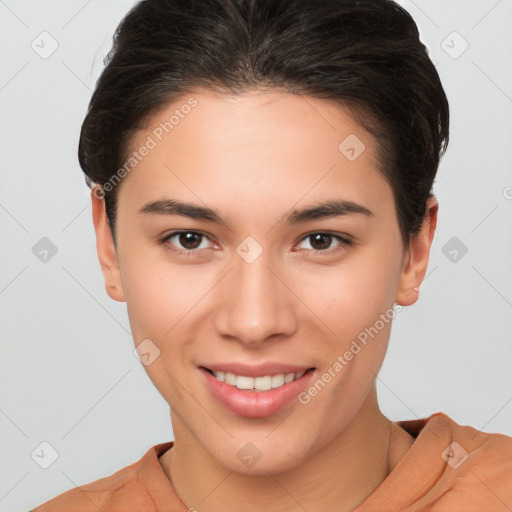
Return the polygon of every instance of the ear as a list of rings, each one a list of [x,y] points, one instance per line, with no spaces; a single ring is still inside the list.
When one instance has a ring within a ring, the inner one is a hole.
[[[104,196],[101,187],[95,185],[91,192],[93,222],[95,227],[97,252],[105,283],[105,287],[108,295],[113,299],[120,302],[125,302],[124,293],[115,245],[113,239],[105,208]]]
[[[437,201],[434,197],[430,197],[427,202],[425,218],[419,232],[411,241],[408,249],[405,255],[397,293],[396,302],[401,305],[406,306],[412,305],[417,301],[419,292],[419,287],[425,276],[428,264],[430,254],[430,250],[437,222],[437,215],[439,206]]]

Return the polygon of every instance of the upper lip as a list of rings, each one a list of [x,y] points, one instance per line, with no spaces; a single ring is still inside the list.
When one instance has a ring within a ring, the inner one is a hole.
[[[213,363],[201,365],[204,368],[217,372],[232,373],[241,376],[257,377],[270,376],[279,374],[300,373],[314,367],[310,365],[302,365],[286,364],[278,362],[269,362],[249,365],[242,363],[233,362],[231,363]]]

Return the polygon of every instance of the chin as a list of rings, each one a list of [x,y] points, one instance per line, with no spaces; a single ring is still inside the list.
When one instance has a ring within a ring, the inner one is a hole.
[[[253,476],[283,473],[294,469],[302,464],[306,455],[306,448],[298,438],[295,442],[282,432],[279,439],[277,435],[274,440],[270,439],[274,434],[270,434],[269,439],[261,440],[253,437],[252,441],[231,440],[227,443],[216,443],[209,452],[216,462],[227,470],[242,475]]]

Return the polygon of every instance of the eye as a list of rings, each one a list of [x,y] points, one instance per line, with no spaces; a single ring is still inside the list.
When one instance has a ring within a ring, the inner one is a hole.
[[[312,249],[305,249],[309,252],[312,252],[313,254],[330,253],[334,252],[343,248],[343,247],[352,245],[352,241],[347,235],[343,236],[328,232],[315,232],[307,235],[301,240],[304,241],[310,240]],[[338,245],[333,249],[329,249],[334,239],[339,241]]]
[[[159,239],[160,245],[171,246],[171,250],[179,254],[190,256],[198,255],[200,249],[209,248],[206,246],[201,247],[203,241],[210,239],[204,234],[193,231],[174,231]],[[302,238],[301,242],[309,240],[313,242],[310,243],[311,249],[304,249],[314,255],[320,255],[324,253],[331,253],[353,244],[351,238],[347,235],[336,234],[328,232],[315,232],[309,234]],[[334,240],[338,240],[338,245],[331,249],[330,248]],[[175,248],[177,243],[179,248]],[[175,239],[174,243],[171,241]]]
[[[179,254],[190,255],[194,255],[199,252],[199,249],[208,248],[204,246],[202,248],[201,245],[202,239],[207,239],[206,235],[193,231],[175,231],[168,234],[159,240],[159,244],[173,246],[172,239],[176,239],[176,243],[180,244],[183,250],[170,248]]]

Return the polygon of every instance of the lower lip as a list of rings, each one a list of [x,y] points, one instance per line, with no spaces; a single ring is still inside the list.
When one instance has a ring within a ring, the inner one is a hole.
[[[266,391],[257,391],[241,390],[218,380],[209,372],[203,368],[199,368],[205,379],[207,385],[212,393],[222,405],[235,414],[248,417],[264,417],[269,416],[281,410],[294,400],[298,395],[307,385],[314,371],[309,370],[300,378],[277,388]]]

